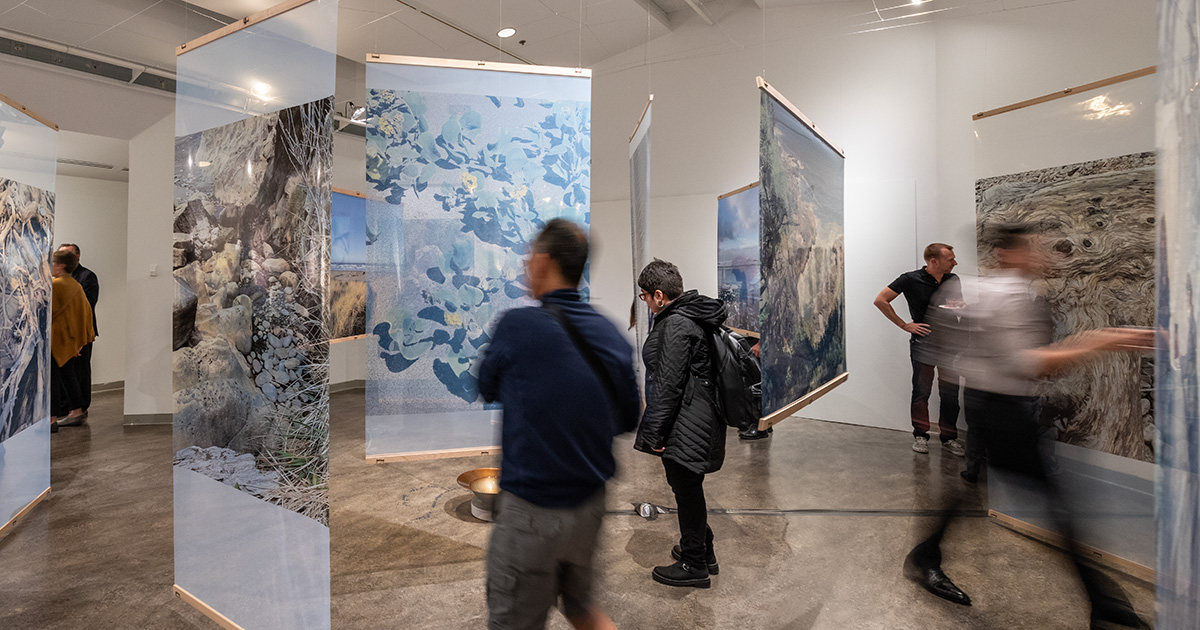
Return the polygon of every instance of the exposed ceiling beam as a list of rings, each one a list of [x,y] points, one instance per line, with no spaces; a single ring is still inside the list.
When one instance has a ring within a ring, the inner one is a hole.
[[[673,29],[668,16],[654,0],[632,0],[637,4],[647,11],[649,15],[653,17],[658,23],[669,31]]]
[[[697,0],[686,0],[687,4],[709,25],[712,26],[715,24],[711,17],[710,17]]]

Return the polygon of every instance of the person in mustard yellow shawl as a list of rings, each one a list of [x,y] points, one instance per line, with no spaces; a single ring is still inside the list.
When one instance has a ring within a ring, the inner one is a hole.
[[[78,263],[78,256],[71,250],[57,250],[51,256],[53,281],[52,290],[51,333],[51,352],[53,360],[51,366],[52,394],[51,401],[52,412],[57,418],[57,427],[81,425],[86,417],[83,411],[83,394],[72,362],[78,361],[81,349],[95,339],[91,308],[82,286],[71,275]]]

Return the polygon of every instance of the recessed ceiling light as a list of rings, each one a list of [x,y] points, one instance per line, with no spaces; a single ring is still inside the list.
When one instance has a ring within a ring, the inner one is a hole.
[[[255,95],[260,96],[265,96],[270,93],[271,86],[262,82],[257,82],[252,86],[252,91]]]
[[[508,38],[514,36],[517,31],[513,28],[509,27],[505,27],[498,31],[497,35],[501,38]]]
[[[929,0],[911,0],[911,4],[915,6],[920,5],[928,1]]]

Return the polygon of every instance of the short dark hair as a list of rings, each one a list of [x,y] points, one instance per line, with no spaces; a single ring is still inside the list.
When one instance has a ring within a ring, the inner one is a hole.
[[[669,262],[656,258],[640,272],[637,283],[640,288],[652,294],[656,291],[662,291],[668,300],[674,300],[684,293],[683,280],[677,267]]]
[[[923,256],[923,260],[928,261],[935,258],[941,258],[945,250],[953,251],[953,247],[944,243],[931,243],[924,249]]]
[[[534,239],[532,249],[535,254],[546,253],[556,263],[565,280],[576,287],[581,280],[588,261],[589,247],[587,235],[577,224],[562,218],[555,218],[548,222]]]
[[[990,240],[995,248],[1009,250],[1029,248],[1029,236],[1035,233],[1033,226],[1026,224],[1003,224],[994,227]]]
[[[52,253],[52,263],[57,264],[63,264],[67,273],[73,273],[78,265],[78,257],[74,252],[67,250],[59,249]]]
[[[69,248],[73,249],[74,253],[75,253],[77,258],[81,256],[81,251],[78,245],[73,243],[64,243],[59,246],[59,249],[65,248]]]

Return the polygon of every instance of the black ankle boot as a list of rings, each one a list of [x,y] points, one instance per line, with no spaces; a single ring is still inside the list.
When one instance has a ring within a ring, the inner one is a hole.
[[[710,549],[707,553],[707,568],[709,575],[717,575],[719,572],[719,565],[715,555],[715,551]],[[672,548],[671,555],[672,558],[677,561],[682,559],[682,551],[681,546],[677,544]]]
[[[671,565],[658,566],[653,569],[652,576],[655,581],[669,586],[684,587],[709,588],[711,584],[708,571],[705,567],[695,567],[683,561],[679,561]]]

